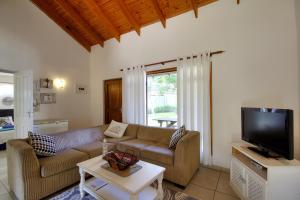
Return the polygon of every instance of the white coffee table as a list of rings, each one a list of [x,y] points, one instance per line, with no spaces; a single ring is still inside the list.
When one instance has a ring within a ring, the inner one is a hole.
[[[82,199],[87,191],[88,193],[97,199],[116,200],[151,200],[156,199],[163,200],[163,192],[162,185],[163,175],[165,168],[143,161],[139,161],[137,164],[143,167],[140,170],[131,175],[127,177],[122,177],[105,169],[100,166],[108,162],[104,160],[103,161],[102,156],[99,156],[88,160],[77,164],[78,165],[81,178],[80,183],[80,194]],[[91,184],[95,183],[95,179],[99,179],[107,183],[100,188],[94,189],[91,186]],[[93,176],[94,177],[86,181],[85,178],[85,172]],[[157,180],[158,182],[158,189],[153,188],[151,184]]]

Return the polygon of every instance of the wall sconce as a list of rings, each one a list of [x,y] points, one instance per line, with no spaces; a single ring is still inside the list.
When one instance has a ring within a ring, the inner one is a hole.
[[[58,78],[54,80],[54,84],[57,89],[63,89],[65,86],[65,80],[64,79],[60,79]]]

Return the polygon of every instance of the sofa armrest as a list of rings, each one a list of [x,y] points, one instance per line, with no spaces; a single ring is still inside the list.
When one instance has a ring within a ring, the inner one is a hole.
[[[200,164],[200,133],[196,131],[189,131],[186,135],[181,138],[177,144],[175,152],[174,165],[174,167],[178,169],[186,174],[186,180],[188,179],[189,180],[196,170],[199,168]]]
[[[15,176],[17,176],[25,178],[36,177],[36,175],[40,175],[39,170],[40,172],[40,168],[39,161],[31,145],[27,143],[26,139],[17,139],[15,140],[9,140],[7,143],[7,159],[9,175],[15,174]]]
[[[9,140],[7,143],[7,153],[8,175],[8,181],[10,189],[14,194],[16,196],[20,199],[25,199],[26,188],[28,188],[28,184],[40,176],[40,167],[38,159],[32,147],[27,143],[26,139],[17,139],[15,140]]]

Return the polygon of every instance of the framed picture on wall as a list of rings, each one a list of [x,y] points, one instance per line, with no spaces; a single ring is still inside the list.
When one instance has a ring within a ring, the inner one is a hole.
[[[45,88],[52,89],[53,87],[53,80],[46,78],[48,79],[40,79],[40,88]]]
[[[56,102],[56,93],[40,93],[40,100],[41,104],[55,104]]]

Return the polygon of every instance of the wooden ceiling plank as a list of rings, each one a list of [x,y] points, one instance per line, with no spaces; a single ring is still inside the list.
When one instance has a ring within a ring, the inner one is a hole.
[[[31,0],[34,4],[50,18],[66,32],[75,40],[80,44],[88,51],[90,52],[91,50],[91,44],[81,35],[67,23],[65,19],[59,15],[43,0]]]
[[[192,7],[194,11],[195,17],[198,18],[198,4],[197,0],[190,0],[192,5]]]
[[[164,28],[166,28],[166,19],[164,15],[163,14],[162,10],[160,8],[157,0],[151,0],[153,6],[157,15],[159,18],[159,19],[161,22]]]
[[[136,31],[138,35],[140,35],[140,31],[141,27],[136,20],[131,14],[128,9],[123,0],[115,0],[118,4],[121,9],[122,12],[126,17],[128,21],[135,30]]]
[[[67,1],[63,0],[54,0],[66,13],[68,15],[73,19],[75,23],[76,23],[80,26],[93,38],[103,47],[104,43],[104,38],[103,40],[102,36],[97,33],[93,29],[78,13]]]
[[[94,0],[86,0],[84,1],[83,1],[90,11],[97,17],[99,21],[104,21],[109,28],[111,30],[112,30],[114,37],[115,38],[120,42],[120,35],[121,35],[117,29],[108,18],[104,13],[103,11]]]

